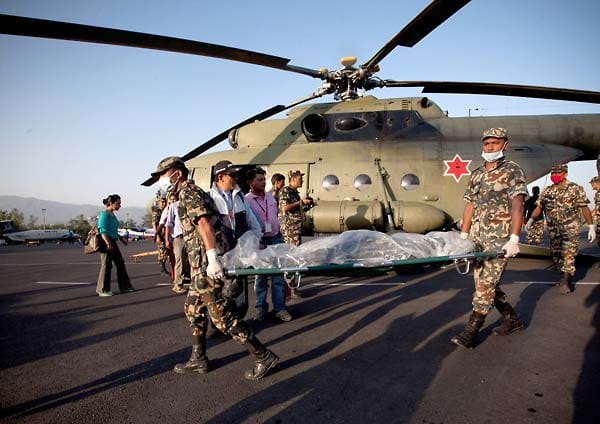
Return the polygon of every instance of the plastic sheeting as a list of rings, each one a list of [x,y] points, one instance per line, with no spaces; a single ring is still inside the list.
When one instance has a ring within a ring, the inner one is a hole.
[[[473,252],[475,247],[471,241],[461,239],[458,232],[430,232],[425,235],[404,233],[387,234],[368,230],[352,230],[333,236],[315,238],[299,246],[285,244],[271,245],[260,251],[258,238],[251,232],[247,232],[239,239],[236,247],[222,256],[225,269],[251,268],[260,269],[296,267],[352,263],[377,264],[386,261],[464,254]]]

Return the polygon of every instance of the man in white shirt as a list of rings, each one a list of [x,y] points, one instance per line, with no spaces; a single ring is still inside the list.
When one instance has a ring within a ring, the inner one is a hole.
[[[175,258],[175,262],[173,282],[173,291],[179,295],[188,292],[184,287],[184,278],[189,274],[187,256],[187,251],[185,248],[185,242],[183,238],[183,232],[180,219],[177,212],[178,200],[169,205],[166,216],[165,229],[165,246],[173,251]]]
[[[262,229],[256,217],[248,204],[244,195],[237,183],[237,174],[241,168],[236,167],[229,161],[224,160],[217,163],[213,168],[213,184],[209,192],[214,203],[215,209],[218,213],[223,227],[223,235],[231,249],[237,244],[237,240],[247,231],[251,231],[260,239],[262,235]],[[223,297],[228,299],[235,303],[234,309],[240,315],[245,315],[247,308],[247,277],[239,277],[227,281],[223,288]],[[217,336],[210,330],[209,337]]]

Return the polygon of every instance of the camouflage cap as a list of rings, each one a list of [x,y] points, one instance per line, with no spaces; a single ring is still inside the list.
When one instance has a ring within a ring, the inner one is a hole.
[[[172,168],[181,169],[186,169],[185,164],[183,160],[179,157],[174,156],[170,156],[165,158],[158,163],[156,171],[152,172],[151,175],[153,177],[157,177],[167,170]]]
[[[600,183],[600,176],[595,176],[588,182],[593,183]]]
[[[558,164],[556,165],[555,165],[551,168],[550,173],[568,173],[568,169],[567,164]]]
[[[484,131],[482,136],[481,141],[486,140],[484,139],[492,137],[490,138],[508,139],[508,135],[507,131],[503,128],[491,128]]]

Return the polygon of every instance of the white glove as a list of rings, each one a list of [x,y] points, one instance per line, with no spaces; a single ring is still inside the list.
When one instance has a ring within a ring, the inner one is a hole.
[[[528,232],[530,228],[533,223],[533,219],[531,218],[529,218],[525,226],[525,231]]]
[[[207,276],[214,280],[220,280],[224,278],[224,273],[219,259],[217,255],[216,249],[212,248],[206,252],[208,263],[206,270]]]
[[[460,238],[466,240],[468,240],[469,236],[469,233],[465,232],[461,232],[460,234]]]
[[[519,236],[512,234],[511,233],[509,241],[501,248],[505,251],[505,257],[509,258],[510,257],[514,257],[520,252],[519,245]]]
[[[588,236],[588,240],[591,244],[592,243],[596,240],[596,224],[589,224]]]

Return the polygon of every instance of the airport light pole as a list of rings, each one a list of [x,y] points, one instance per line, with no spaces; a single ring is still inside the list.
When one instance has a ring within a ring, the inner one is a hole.
[[[44,208],[42,208],[43,220],[43,228],[45,231],[46,227],[46,209]]]

